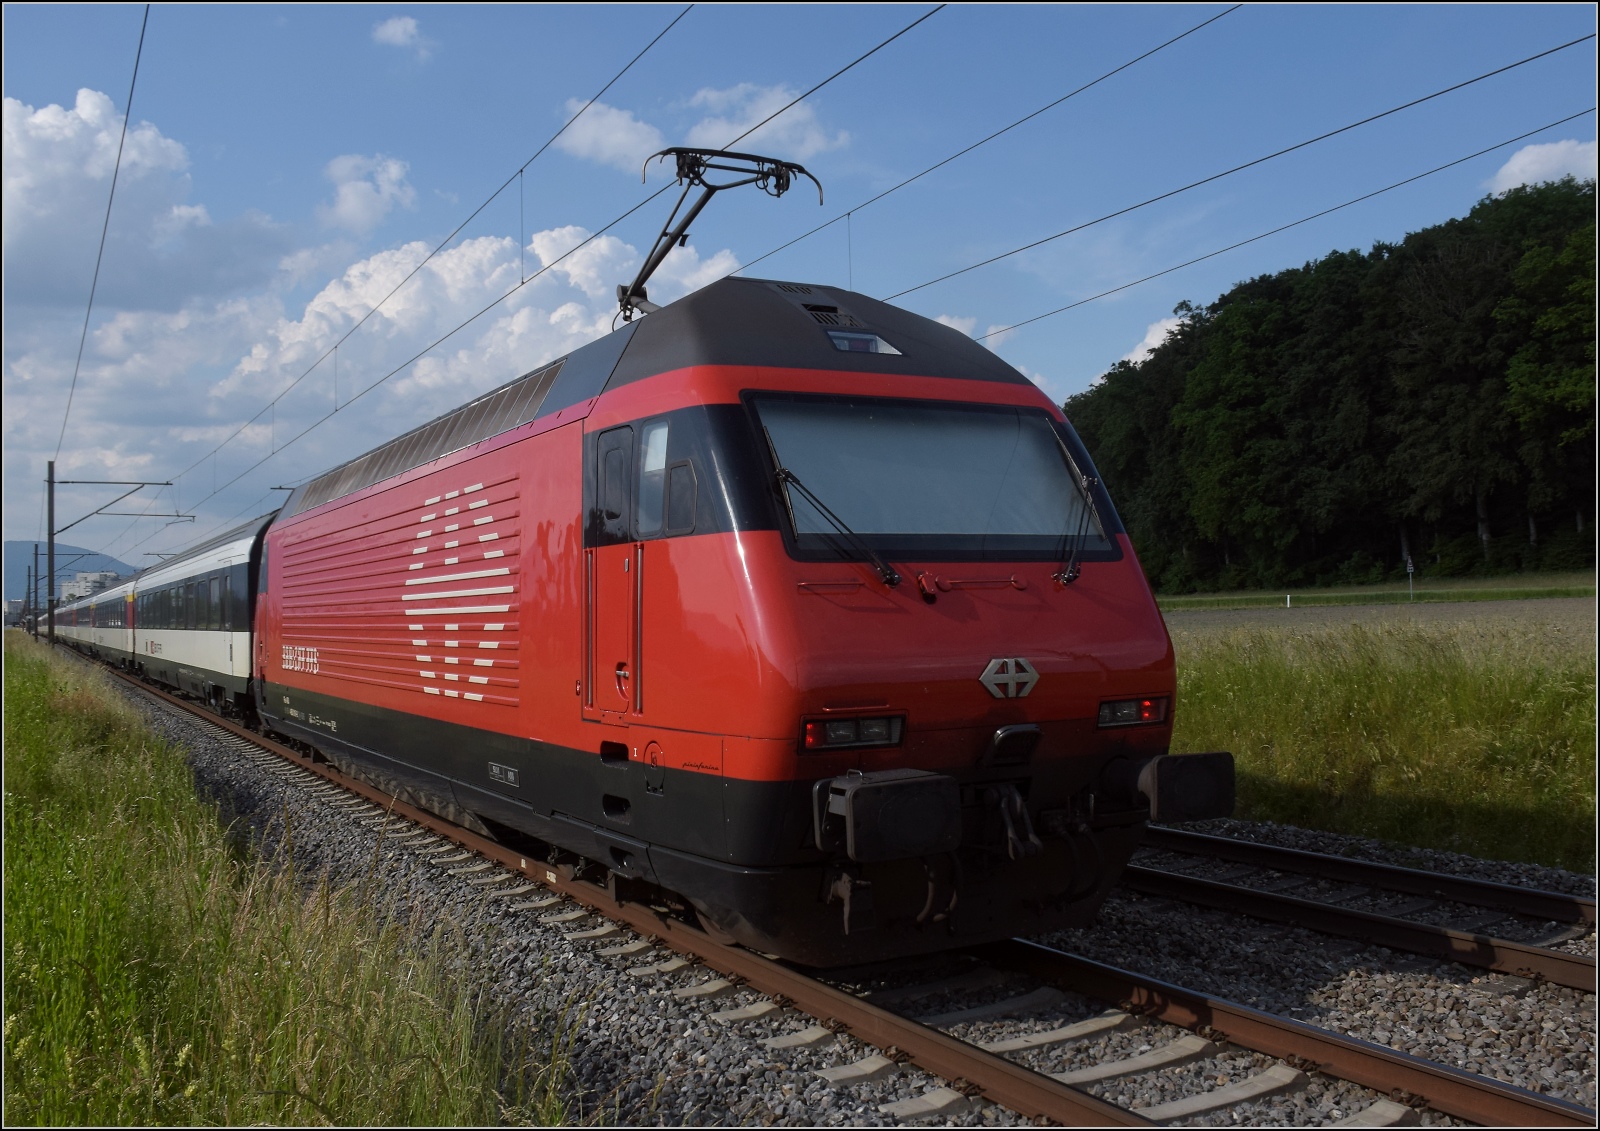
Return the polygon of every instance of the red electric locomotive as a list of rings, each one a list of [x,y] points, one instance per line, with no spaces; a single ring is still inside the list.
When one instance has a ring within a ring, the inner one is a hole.
[[[1071,425],[1028,379],[962,333],[857,293],[816,285],[729,277],[659,310],[645,304],[642,285],[621,289],[648,316],[299,488],[266,534],[256,637],[256,705],[265,722],[434,810],[690,903],[709,929],[760,950],[818,966],[924,951],[1089,921],[1148,821],[1221,815],[1232,809],[1232,765],[1227,755],[1168,756],[1175,677],[1171,642],[1123,528]]]

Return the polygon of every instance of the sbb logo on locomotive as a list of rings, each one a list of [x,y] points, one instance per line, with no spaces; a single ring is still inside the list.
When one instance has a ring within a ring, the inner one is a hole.
[[[281,664],[284,670],[307,672],[315,675],[319,671],[318,649],[313,647],[283,645]]]

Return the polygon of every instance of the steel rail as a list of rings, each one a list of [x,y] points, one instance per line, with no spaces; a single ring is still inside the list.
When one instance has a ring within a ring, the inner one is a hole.
[[[1141,893],[1218,908],[1439,959],[1518,976],[1541,979],[1594,994],[1596,986],[1596,958],[1416,922],[1370,912],[1357,911],[1301,898],[1130,864],[1119,881],[1124,887]]]
[[[361,797],[410,822],[571,899],[653,941],[689,957],[727,977],[796,1008],[883,1051],[891,1059],[909,1063],[952,1082],[959,1089],[1032,1118],[1067,1126],[1152,1126],[1144,1117],[821,982],[781,963],[739,947],[720,944],[704,932],[644,904],[618,901],[605,889],[404,802],[367,783],[125,673],[112,669],[112,673],[135,687]]]
[[[1596,919],[1595,899],[1431,872],[1398,866],[1150,825],[1143,843],[1149,848],[1209,857],[1281,871],[1303,873],[1341,882],[1360,883],[1388,890],[1496,909],[1541,920],[1594,926]]]
[[[978,946],[971,951],[999,967],[1026,973],[1064,989],[1118,1004],[1127,1011],[1189,1029],[1203,1029],[1207,1038],[1234,1044],[1394,1096],[1415,1097],[1439,1112],[1488,1126],[1595,1127],[1597,1113],[1587,1108],[1292,1019],[1290,1019],[1020,939]]]
[[[641,903],[617,901],[607,889],[481,836],[188,701],[113,668],[113,674],[142,691],[527,878],[708,967],[880,1049],[893,1060],[910,1063],[950,1081],[957,1088],[1036,1119],[1078,1126],[1151,1125],[1139,1112],[1121,1108],[814,979],[786,965],[738,947],[720,944],[693,926]],[[1414,1098],[1443,1113],[1490,1125],[1594,1127],[1595,1113],[1586,1108],[1403,1053],[1015,938],[976,947],[969,951],[998,965],[1182,1028],[1205,1029],[1210,1036],[1402,1098]]]

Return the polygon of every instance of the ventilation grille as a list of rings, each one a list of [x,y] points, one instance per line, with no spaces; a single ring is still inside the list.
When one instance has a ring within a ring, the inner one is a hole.
[[[298,514],[534,420],[562,365],[562,361],[527,375],[312,480],[299,494],[292,513]]]
[[[823,325],[847,327],[864,327],[863,323],[850,314],[842,311],[837,306],[803,303],[802,305],[810,314],[813,320]]]
[[[802,285],[786,283],[772,283],[775,288],[788,293],[795,294],[811,295],[815,293],[811,287]]]

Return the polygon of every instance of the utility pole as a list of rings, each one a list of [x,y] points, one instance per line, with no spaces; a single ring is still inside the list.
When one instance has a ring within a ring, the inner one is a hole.
[[[32,547],[33,551],[32,579],[30,584],[29,599],[30,613],[32,617],[32,634],[36,641],[38,636],[38,588],[40,575],[39,570],[39,545],[35,539]]]
[[[192,518],[192,515],[158,512],[115,512],[108,509],[145,486],[172,486],[171,481],[126,481],[76,480],[58,481],[62,484],[85,485],[115,485],[130,486],[129,490],[110,502],[57,530],[55,523],[55,488],[58,483],[54,476],[55,460],[47,463],[49,545],[48,550],[50,581],[48,628],[50,644],[54,644],[56,598],[54,590],[55,578],[55,536],[96,515],[116,515],[140,518],[156,517],[179,518]]]
[[[55,639],[55,610],[56,604],[55,581],[55,461],[51,459],[48,463],[47,478],[48,502],[48,548],[47,552],[48,570],[48,580],[46,590],[47,614],[47,639],[49,644],[53,646]]]

